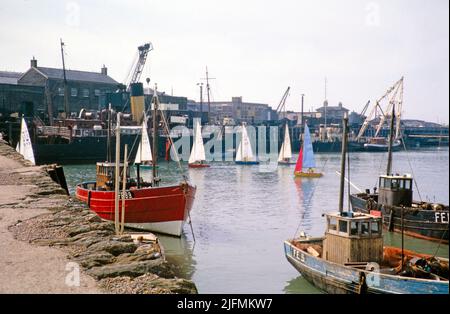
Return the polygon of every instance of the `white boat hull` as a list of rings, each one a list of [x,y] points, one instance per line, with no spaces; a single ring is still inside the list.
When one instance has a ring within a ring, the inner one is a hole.
[[[159,233],[176,236],[181,236],[183,230],[184,222],[185,221],[180,220],[176,221],[163,222],[153,223],[125,223],[126,227],[137,229]]]

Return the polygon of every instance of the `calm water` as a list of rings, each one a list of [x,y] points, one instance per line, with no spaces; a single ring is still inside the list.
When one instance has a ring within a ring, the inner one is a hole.
[[[339,178],[335,172],[340,169],[340,154],[316,154],[316,162],[325,175],[319,179],[293,179],[293,165],[275,168],[272,172],[266,165],[254,166],[240,166],[230,162],[215,162],[209,169],[188,169],[184,163],[184,171],[198,188],[193,209],[191,213],[195,238],[195,243],[188,224],[184,227],[185,234],[181,239],[161,236],[168,260],[181,266],[185,277],[193,280],[201,293],[316,293],[320,292],[304,280],[285,258],[283,248],[283,241],[294,236],[298,230],[313,236],[321,236],[324,231],[324,221],[321,213],[337,210]],[[419,190],[415,186],[414,199],[429,200],[449,204],[449,153],[448,148],[394,153],[393,171],[400,173],[414,173]],[[351,181],[361,189],[372,188],[377,185],[377,176],[386,168],[386,153],[350,153]],[[63,166],[72,193],[76,182],[95,179],[95,166],[91,165]],[[433,254],[438,250],[438,255],[448,257],[449,249],[447,245],[441,245],[438,249],[438,244],[405,236],[405,248]],[[167,183],[179,181],[180,174],[176,163],[161,163],[160,171]],[[400,235],[385,232],[385,242],[400,246]],[[150,180],[150,170],[144,170],[143,177]]]

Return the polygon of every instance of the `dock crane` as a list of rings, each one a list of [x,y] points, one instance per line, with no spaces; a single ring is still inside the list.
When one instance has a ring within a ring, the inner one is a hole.
[[[358,134],[355,140],[359,140],[362,136],[372,120],[372,119],[376,118],[376,110],[379,109],[381,113],[379,122],[376,128],[375,138],[378,135],[387,117],[387,113],[391,112],[393,107],[395,108],[396,116],[396,131],[395,138],[398,138],[400,134],[400,126],[401,114],[403,102],[403,84],[404,78],[402,77],[380,97],[372,108],[362,125]],[[384,101],[388,102],[384,111],[380,104]]]
[[[133,63],[127,76],[125,81],[125,85],[128,92],[130,89],[130,85],[138,82],[142,73],[147,57],[149,51],[153,50],[153,46],[151,42],[149,42],[138,47],[138,52],[137,57]]]
[[[288,96],[289,95],[290,87],[288,86],[280,101],[279,105],[277,106],[276,111],[277,115],[284,110],[285,106],[285,103]]]

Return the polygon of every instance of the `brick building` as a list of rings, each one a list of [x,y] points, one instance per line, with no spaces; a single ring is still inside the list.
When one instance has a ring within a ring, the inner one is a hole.
[[[69,113],[78,113],[82,108],[91,109],[99,109],[101,96],[118,90],[119,83],[107,75],[107,68],[103,66],[100,72],[93,72],[73,70],[66,70],[66,75],[68,90]],[[38,111],[44,109],[47,114],[51,113],[55,117],[64,112],[64,72],[62,69],[43,67],[39,67],[36,60],[33,58],[30,69],[21,75],[17,81],[18,85],[36,86],[44,88],[45,108],[33,108]]]

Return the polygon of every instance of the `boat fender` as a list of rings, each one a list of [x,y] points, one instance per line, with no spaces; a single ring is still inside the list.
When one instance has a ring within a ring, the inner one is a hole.
[[[88,193],[87,201],[87,205],[90,209],[91,195],[91,190],[89,190]]]
[[[360,272],[359,275],[359,284],[357,289],[357,293],[360,294],[365,294],[367,293],[367,289],[366,276],[364,272]]]

